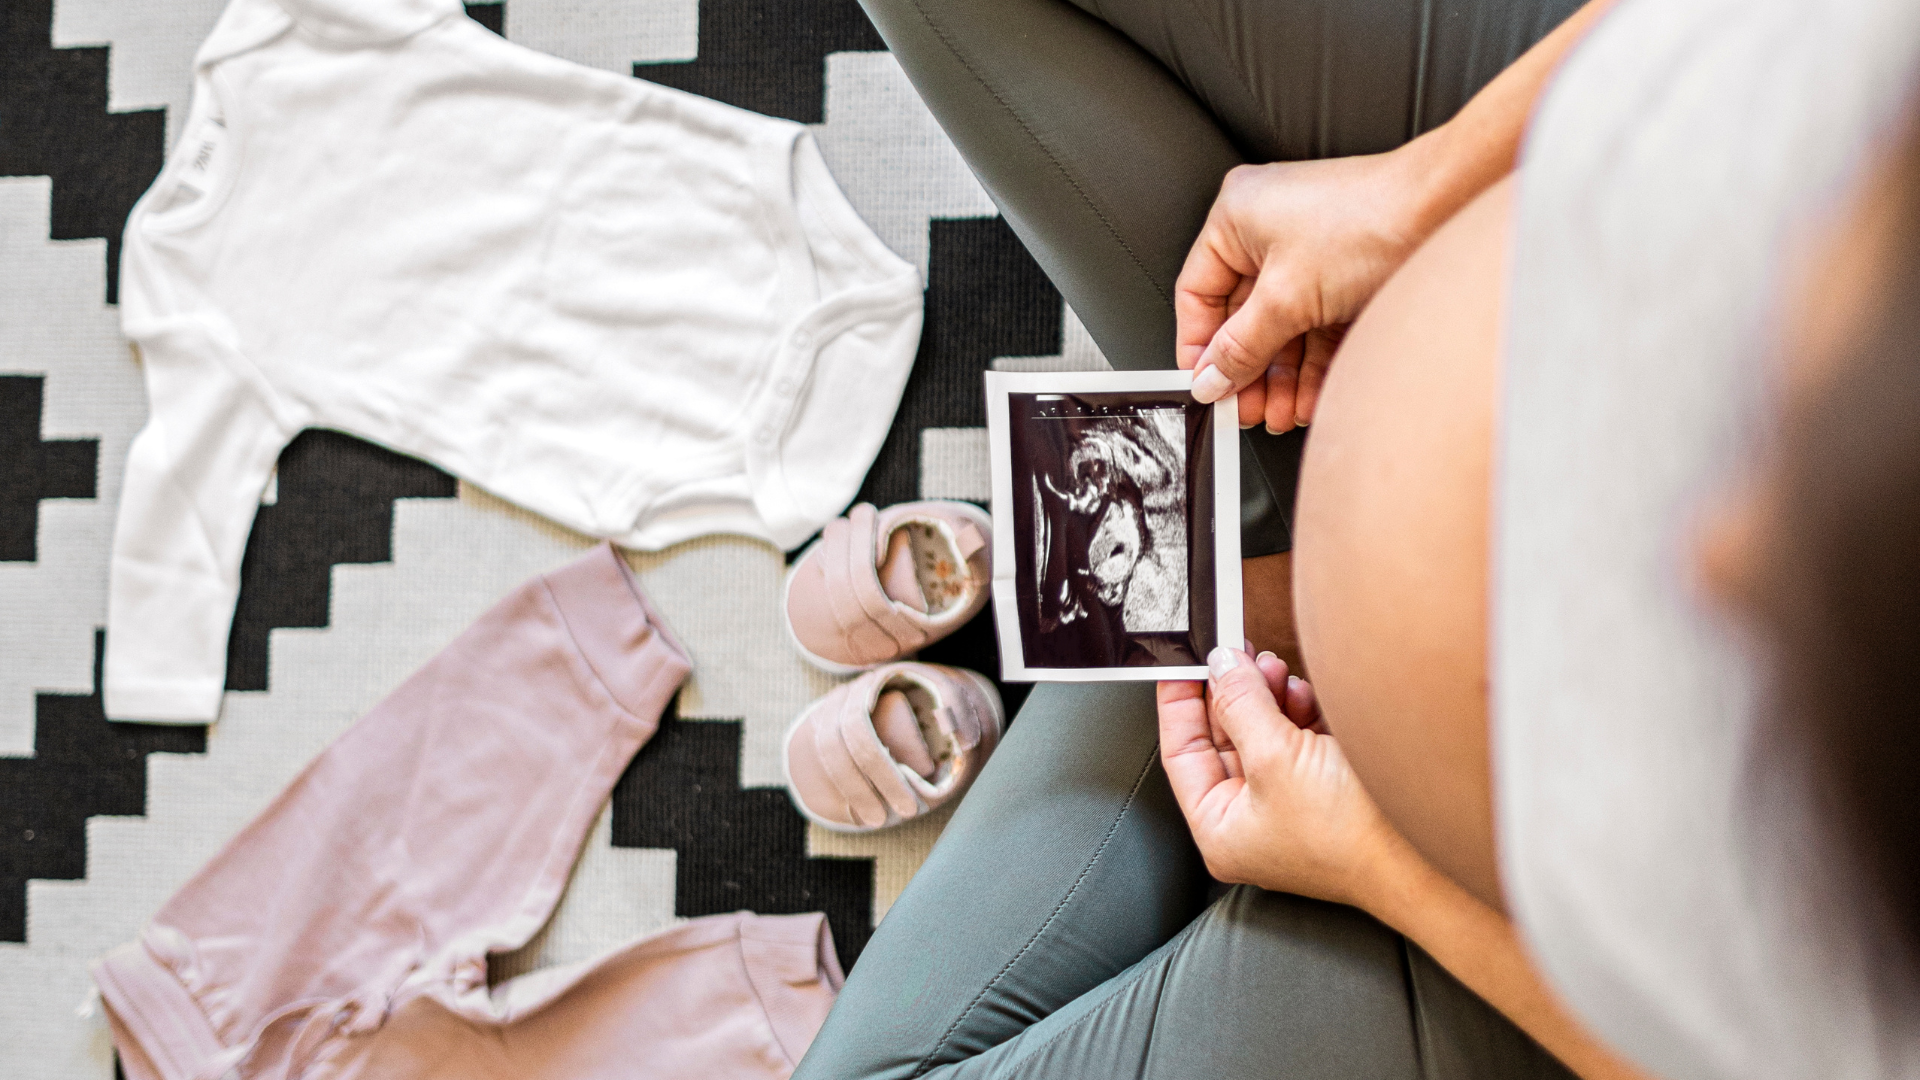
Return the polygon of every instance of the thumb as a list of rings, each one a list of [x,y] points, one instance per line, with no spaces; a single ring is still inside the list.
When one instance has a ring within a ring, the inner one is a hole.
[[[1297,290],[1282,282],[1280,274],[1270,269],[1259,277],[1246,301],[1218,327],[1196,363],[1192,395],[1204,404],[1219,400],[1263,376],[1291,341],[1311,328],[1311,320],[1297,301]]]
[[[1213,719],[1240,753],[1242,762],[1267,756],[1298,729],[1285,717],[1263,673],[1251,656],[1237,650],[1219,646],[1209,656],[1209,696]]]

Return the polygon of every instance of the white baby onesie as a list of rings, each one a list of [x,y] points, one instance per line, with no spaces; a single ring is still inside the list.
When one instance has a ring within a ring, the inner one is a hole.
[[[143,360],[152,416],[131,447],[112,560],[104,691],[108,716],[126,720],[211,721],[218,712],[245,539],[280,450],[304,427],[335,428],[421,458],[573,529],[645,549],[721,531],[797,546],[849,503],[887,432],[919,342],[923,297],[917,271],[886,248],[843,198],[804,126],[546,56],[509,43],[466,18],[459,0],[234,0],[196,58],[196,91],[184,138],[127,223],[122,282],[123,325]]]

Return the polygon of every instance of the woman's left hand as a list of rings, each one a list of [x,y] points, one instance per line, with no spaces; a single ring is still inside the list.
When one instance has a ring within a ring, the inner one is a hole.
[[[1220,880],[1365,907],[1373,900],[1381,869],[1411,850],[1381,814],[1322,722],[1310,685],[1289,675],[1286,664],[1268,652],[1256,657],[1222,647],[1211,654],[1209,682],[1161,682],[1157,690],[1163,764],[1210,873]]]
[[[1175,283],[1176,366],[1195,371],[1195,399],[1209,403],[1238,392],[1239,421],[1246,427],[1263,421],[1275,434],[1309,422],[1332,357],[1346,329],[1383,284],[1446,215],[1435,203],[1435,156],[1445,150],[1437,131],[1389,152],[1370,155],[1240,166],[1229,172]]]

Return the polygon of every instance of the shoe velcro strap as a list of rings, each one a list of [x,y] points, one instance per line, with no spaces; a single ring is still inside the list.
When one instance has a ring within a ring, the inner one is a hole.
[[[962,521],[952,530],[961,561],[969,561],[975,553],[987,546],[987,540],[972,521]]]
[[[820,594],[836,627],[856,656],[886,656],[898,653],[898,644],[883,628],[874,624],[858,597],[858,577],[848,572],[848,551],[865,551],[866,543],[852,538],[855,524],[844,518],[827,523],[816,556],[820,561],[823,584]]]
[[[871,712],[873,694],[850,695],[849,707],[842,711],[839,718],[840,734],[849,756],[880,798],[902,819],[918,816],[922,804],[901,777],[893,757],[880,740],[874,728]],[[875,680],[876,687],[885,680]]]
[[[830,522],[823,533],[822,553],[826,597],[835,622],[860,654],[899,655],[914,651],[927,641],[928,631],[913,621],[884,591],[879,580],[876,554],[878,526],[876,509],[865,503],[854,506],[846,518]]]
[[[838,700],[826,702],[820,709],[828,715],[816,713],[809,723],[815,756],[829,780],[845,801],[854,825],[877,829],[887,823],[887,807],[854,760],[841,733],[840,715],[850,708],[857,708],[859,694],[843,692]]]

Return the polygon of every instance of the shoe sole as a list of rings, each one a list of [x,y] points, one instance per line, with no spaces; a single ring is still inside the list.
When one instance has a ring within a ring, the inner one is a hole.
[[[799,655],[816,669],[837,676],[857,675],[889,663],[907,659],[916,654],[906,654],[864,665],[846,665],[817,655],[803,645],[794,632],[788,606],[792,581],[802,563],[822,542],[817,539],[803,551],[783,577],[780,604],[783,627],[786,637]],[[940,500],[954,503],[983,533],[991,550],[992,538],[992,520],[990,514],[971,503],[949,500]],[[949,629],[949,634],[965,623],[960,623]],[[986,588],[990,597],[991,587],[990,580]],[[926,644],[931,645],[942,638],[936,638]]]

